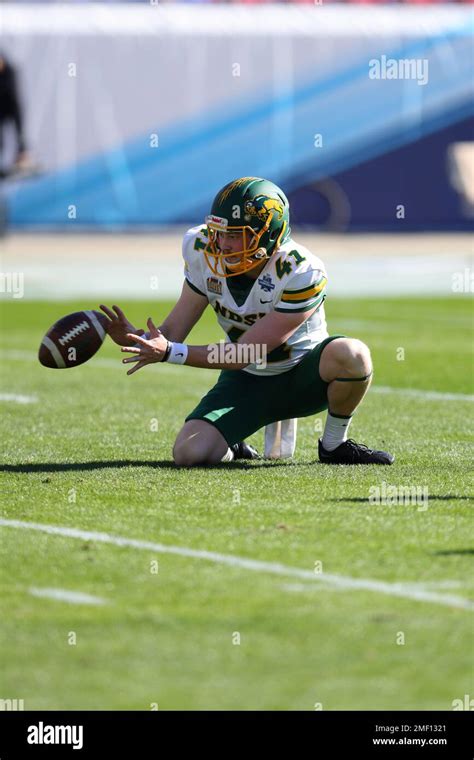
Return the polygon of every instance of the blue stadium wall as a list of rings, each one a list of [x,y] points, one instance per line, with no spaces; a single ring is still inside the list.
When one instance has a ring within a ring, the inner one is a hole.
[[[469,214],[462,196],[455,188],[450,178],[449,149],[453,144],[474,141],[474,118],[468,118],[414,141],[331,177],[302,184],[289,194],[294,224],[313,226],[332,231],[350,230],[355,231],[412,231],[435,230],[469,231],[473,229],[474,215]]]
[[[294,223],[338,230],[374,230],[469,229],[472,223],[472,206],[453,180],[452,145],[473,142],[472,14],[470,8],[447,6],[425,8],[291,7],[148,7],[69,6],[63,17],[60,6],[43,6],[39,18],[30,6],[3,6],[4,48],[19,68],[26,107],[28,143],[45,170],[39,178],[3,184],[10,226],[22,229],[124,229],[198,222],[206,213],[217,189],[237,176],[266,176],[282,186],[292,201]],[[371,61],[381,59],[426,61],[428,77],[371,78]],[[69,77],[71,61],[77,70]]]

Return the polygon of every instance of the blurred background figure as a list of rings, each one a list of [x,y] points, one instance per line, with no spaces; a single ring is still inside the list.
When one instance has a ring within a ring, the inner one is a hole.
[[[4,177],[14,175],[28,175],[38,172],[27,150],[24,134],[22,107],[18,91],[16,71],[14,66],[8,61],[4,54],[0,51],[0,176]],[[8,162],[9,145],[5,137],[10,127],[13,131],[14,141],[13,161]]]

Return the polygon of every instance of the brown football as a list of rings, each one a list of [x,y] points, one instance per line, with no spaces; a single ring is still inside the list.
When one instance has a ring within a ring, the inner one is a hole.
[[[64,317],[55,323],[48,331],[42,340],[39,350],[38,358],[42,365],[51,368],[71,368],[87,362],[101,347],[106,335],[107,318],[100,312],[91,310],[73,313]]]

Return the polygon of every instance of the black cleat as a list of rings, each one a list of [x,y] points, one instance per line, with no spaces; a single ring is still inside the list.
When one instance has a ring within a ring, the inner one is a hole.
[[[234,454],[234,460],[241,459],[253,460],[262,458],[255,448],[250,445],[244,441],[231,445],[230,448]]]
[[[370,464],[387,465],[393,464],[395,457],[385,451],[373,450],[362,444],[357,443],[351,439],[346,440],[335,449],[331,451],[326,451],[322,444],[322,439],[319,439],[318,445],[319,458],[322,463],[329,464],[347,464],[351,465],[358,464],[366,465]]]

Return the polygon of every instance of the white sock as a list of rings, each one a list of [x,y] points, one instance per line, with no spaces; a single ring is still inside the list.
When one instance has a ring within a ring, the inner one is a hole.
[[[220,461],[223,462],[228,462],[233,461],[234,457],[234,453],[229,447],[224,455]]]
[[[327,451],[331,451],[335,449],[347,439],[347,433],[352,417],[350,416],[342,416],[334,415],[328,412],[324,431],[322,441],[323,448]]]

